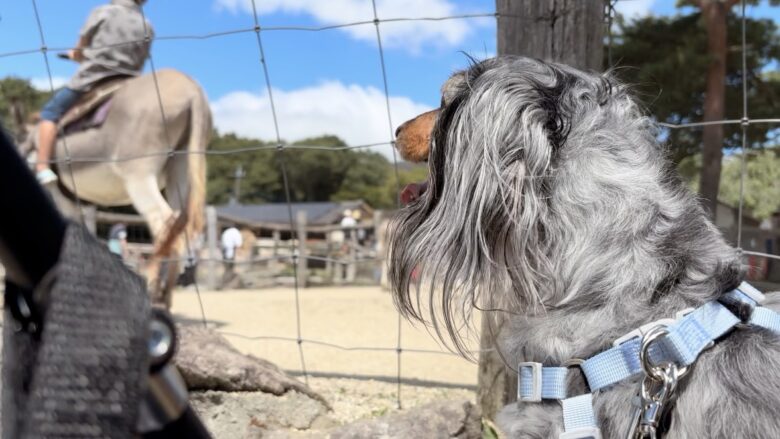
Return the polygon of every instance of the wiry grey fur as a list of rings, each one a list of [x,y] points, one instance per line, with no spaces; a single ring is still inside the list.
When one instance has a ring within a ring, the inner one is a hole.
[[[743,275],[739,252],[727,244],[705,215],[694,195],[678,180],[657,141],[655,127],[623,87],[608,75],[588,74],[566,66],[518,57],[504,57],[483,61],[453,76],[444,86],[442,107],[431,140],[429,190],[419,199],[402,210],[391,230],[390,274],[398,307],[408,316],[432,323],[441,336],[446,332],[460,349],[460,329],[474,307],[505,310],[512,324],[502,332],[503,352],[511,368],[525,360],[557,366],[569,358],[587,358],[608,348],[615,339],[638,326],[712,300],[738,285]],[[740,329],[703,354],[680,386],[668,438],[780,437],[780,338],[764,330]],[[499,424],[511,438],[555,438],[562,430],[561,408],[557,402],[508,405],[499,416]],[[604,437],[622,437],[628,427],[631,399],[637,392],[638,380],[618,384],[593,396]],[[574,379],[569,393],[585,393],[581,379]],[[768,306],[778,309],[778,298],[769,295]]]

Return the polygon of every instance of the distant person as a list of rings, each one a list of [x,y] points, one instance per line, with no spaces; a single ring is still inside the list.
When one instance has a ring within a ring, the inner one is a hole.
[[[125,224],[121,223],[117,223],[111,227],[108,238],[108,242],[107,244],[110,252],[114,254],[121,259],[124,260],[127,255],[127,229]]]
[[[112,77],[121,76],[135,76],[139,75],[148,56],[153,34],[151,24],[144,19],[140,7],[147,0],[112,0],[109,5],[100,6],[94,9],[81,29],[77,46],[66,54],[68,58],[79,63],[79,68],[68,84],[57,91],[44,106],[40,114],[41,120],[38,127],[38,148],[36,166],[36,177],[41,184],[47,184],[57,180],[57,176],[51,169],[49,164],[57,136],[57,124],[64,114],[77,103],[81,96],[88,92],[99,82]]]
[[[353,228],[357,225],[357,221],[351,210],[348,209],[343,212],[342,220],[340,222],[340,226],[344,228]],[[359,211],[358,213],[358,219],[359,217]]]
[[[230,226],[224,230],[221,236],[221,244],[224,269],[222,281],[222,289],[232,281],[235,276],[235,262],[236,252],[243,244],[243,239],[239,230],[234,226]]]
[[[352,238],[353,234],[351,229],[357,226],[357,220],[353,216],[353,212],[348,209],[343,211],[343,215],[340,224],[343,230],[345,236],[345,240],[348,241]]]

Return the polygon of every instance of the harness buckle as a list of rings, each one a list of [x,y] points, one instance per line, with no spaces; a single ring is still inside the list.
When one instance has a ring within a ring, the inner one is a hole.
[[[641,326],[620,337],[613,342],[613,346],[617,347],[633,339],[642,337],[654,328],[660,326],[666,327],[675,323],[677,319],[671,318],[663,318],[652,322],[648,323]],[[691,312],[686,309],[678,312],[678,317],[682,314],[684,317],[686,311]]]
[[[600,439],[602,438],[600,429],[597,427],[590,426],[588,427],[583,427],[568,431],[563,432],[559,435],[559,439]]]
[[[520,362],[518,365],[518,381],[517,400],[521,402],[542,402],[542,363],[534,362]],[[523,396],[521,391],[523,382],[522,371],[525,368],[531,368],[531,394],[528,396]]]

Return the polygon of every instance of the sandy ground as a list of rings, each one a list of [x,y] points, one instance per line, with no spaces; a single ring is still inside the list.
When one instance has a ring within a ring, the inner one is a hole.
[[[389,294],[378,287],[330,287],[301,289],[299,294],[301,335],[303,339],[332,344],[347,348],[370,347],[387,349],[380,351],[346,350],[304,341],[302,347],[306,370],[314,377],[371,378],[375,380],[394,382],[397,375],[398,316]],[[270,360],[289,372],[297,374],[303,369],[297,343],[295,292],[291,287],[274,289],[222,291],[202,291],[200,295],[208,324],[224,334],[239,350]],[[476,385],[477,365],[445,351],[425,328],[402,320],[401,325],[401,373],[403,383],[441,387],[470,387]],[[201,312],[197,296],[192,289],[176,291],[173,301],[173,312],[180,320],[201,322]],[[405,349],[435,350],[443,353],[416,353]],[[289,338],[293,341],[276,339],[272,337]]]

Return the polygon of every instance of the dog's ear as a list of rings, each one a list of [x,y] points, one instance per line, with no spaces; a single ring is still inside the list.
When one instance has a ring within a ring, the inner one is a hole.
[[[457,332],[473,307],[508,310],[525,310],[542,306],[546,300],[541,285],[549,280],[550,265],[545,240],[549,193],[552,184],[551,163],[556,146],[550,135],[549,110],[543,105],[535,85],[527,81],[508,84],[502,76],[473,80],[469,89],[440,111],[431,143],[429,189],[415,205],[401,212],[391,235],[390,275],[395,289],[397,304],[408,316],[427,321],[421,308],[421,297],[430,296],[427,313],[438,333],[440,324],[449,333],[457,348],[461,348]]]

